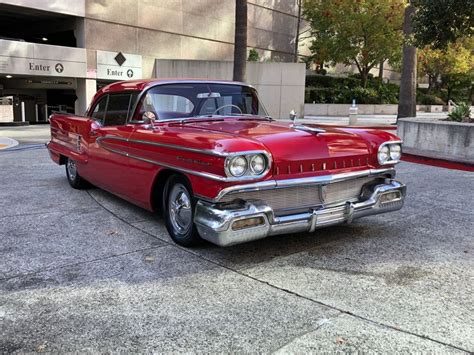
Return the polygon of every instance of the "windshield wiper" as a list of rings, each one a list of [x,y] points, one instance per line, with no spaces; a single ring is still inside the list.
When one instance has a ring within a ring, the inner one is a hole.
[[[244,114],[240,115],[234,115],[237,116],[249,116],[247,117],[243,117],[237,119],[241,120],[264,120],[273,121],[273,118],[270,116],[258,116],[250,114]]]
[[[204,116],[193,117],[178,119],[174,122],[178,124],[183,124],[199,122],[219,121],[224,121],[224,119],[219,116],[218,117],[210,115],[208,115]]]

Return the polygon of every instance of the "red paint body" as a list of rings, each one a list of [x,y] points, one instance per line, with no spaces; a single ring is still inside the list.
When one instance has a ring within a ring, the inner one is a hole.
[[[61,164],[60,156],[69,157],[76,161],[79,175],[94,184],[148,210],[154,210],[153,189],[161,172],[170,169],[144,160],[158,161],[180,169],[209,173],[225,177],[224,165],[225,157],[205,154],[199,152],[134,142],[139,141],[225,153],[262,150],[271,154],[273,162],[270,171],[258,180],[229,182],[218,181],[184,172],[191,183],[194,195],[206,199],[213,199],[224,188],[235,185],[251,184],[258,181],[298,178],[378,168],[377,151],[380,144],[387,141],[399,141],[398,137],[387,132],[370,129],[340,128],[323,127],[327,132],[316,134],[291,128],[291,122],[262,120],[257,117],[226,117],[222,120],[186,123],[156,121],[152,131],[145,124],[131,123],[121,126],[101,126],[91,119],[90,112],[84,117],[59,114],[54,114],[51,119],[52,139],[48,146],[52,159]],[[96,94],[91,106],[104,95],[117,92],[132,91],[142,92],[151,87],[165,83],[176,83],[180,80],[145,80],[116,83],[105,87]],[[108,136],[98,145],[97,138]],[[129,156],[140,156],[141,160]],[[113,153],[119,151],[128,155]],[[120,138],[115,140],[109,137]]]

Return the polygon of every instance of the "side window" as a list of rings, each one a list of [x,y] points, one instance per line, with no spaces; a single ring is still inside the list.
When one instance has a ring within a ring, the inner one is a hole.
[[[101,98],[94,108],[93,113],[92,111],[91,117],[102,125],[104,124],[104,120],[106,108],[107,104],[108,96],[103,96],[105,97]]]
[[[109,95],[109,98],[105,118],[104,126],[109,126],[122,125],[126,124],[127,119],[131,104],[132,94],[113,94]]]

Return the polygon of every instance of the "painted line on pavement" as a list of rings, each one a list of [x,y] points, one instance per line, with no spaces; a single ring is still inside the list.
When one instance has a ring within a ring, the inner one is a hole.
[[[0,150],[2,150],[17,146],[19,144],[18,141],[15,140],[11,138],[5,137],[0,137]]]

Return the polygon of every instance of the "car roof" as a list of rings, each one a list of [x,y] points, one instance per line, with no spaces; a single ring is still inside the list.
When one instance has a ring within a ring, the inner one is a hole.
[[[183,83],[202,83],[227,84],[249,86],[248,84],[241,82],[226,80],[201,79],[197,78],[162,78],[158,79],[154,78],[155,79],[147,79],[137,80],[123,81],[112,83],[104,87],[97,92],[96,97],[100,96],[105,93],[127,91],[142,91],[151,87],[158,85],[168,84]]]

